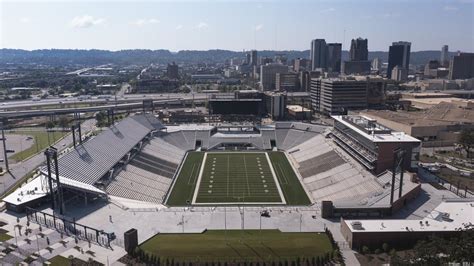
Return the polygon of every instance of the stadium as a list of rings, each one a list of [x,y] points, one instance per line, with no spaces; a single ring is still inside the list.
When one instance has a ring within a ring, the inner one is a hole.
[[[374,174],[374,168],[359,160],[361,152],[351,154],[349,149],[340,144],[340,133],[328,126],[295,122],[278,122],[269,125],[237,124],[205,125],[197,124],[165,126],[152,115],[136,115],[124,119],[62,155],[58,159],[59,184],[64,192],[87,198],[100,197],[119,204],[132,201],[169,207],[183,206],[240,205],[310,206],[317,203],[331,202],[333,206],[373,209],[380,213],[381,208],[390,207],[393,202],[416,189],[416,183],[404,182],[404,193],[394,193],[391,189],[392,172],[386,170],[379,174]],[[39,178],[27,184],[33,190],[45,192],[19,195],[12,194],[5,199],[10,209],[20,210],[26,206],[33,205],[45,199],[48,189],[48,168],[43,167]],[[401,189],[399,184],[395,183],[394,190]],[[395,197],[391,203],[387,200],[390,196]],[[56,168],[50,170],[54,178]],[[399,182],[399,173],[394,182]],[[53,191],[57,187],[53,181]]]
[[[57,155],[52,147],[46,150],[47,164],[40,167],[35,177],[3,199],[9,212],[18,213],[25,212],[28,221],[85,241],[107,247],[119,246],[129,253],[138,246],[160,256],[196,261],[203,259],[210,261],[231,258],[235,261],[250,260],[261,261],[263,257],[280,261],[284,258],[294,259],[302,254],[322,256],[332,252],[328,228],[337,233],[338,241],[344,241],[337,222],[342,218],[373,218],[390,216],[418,196],[421,188],[414,175],[404,171],[415,165],[420,140],[390,130],[362,116],[334,116],[334,126],[296,122],[277,122],[269,124],[234,123],[165,125],[152,114],[136,114],[127,117],[100,132],[83,137],[72,147]],[[288,237],[294,238],[291,245],[286,241]],[[404,152],[399,156],[394,156],[401,148]],[[298,232],[311,232],[307,236]],[[201,256],[213,253],[209,258]]]

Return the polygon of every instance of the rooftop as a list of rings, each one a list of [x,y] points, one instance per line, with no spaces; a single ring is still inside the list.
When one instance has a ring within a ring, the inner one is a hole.
[[[370,220],[344,220],[351,232],[419,232],[426,231],[430,232],[449,231],[455,231],[461,228],[463,228],[474,221],[474,199],[466,199],[462,200],[458,199],[444,201],[438,206],[426,217],[420,220]],[[355,229],[351,224],[354,222],[360,222],[362,229]]]
[[[311,110],[300,105],[287,105],[287,108],[292,111],[295,112],[299,112],[303,111],[306,112],[310,112]]]
[[[154,130],[163,128],[163,125],[151,115],[136,115],[125,119],[102,132],[97,136],[82,144],[58,159],[58,167],[61,178],[66,178],[87,184],[92,185],[105,175],[110,169],[139,143],[148,134]],[[44,167],[40,170],[45,174],[46,168]]]
[[[417,139],[408,135],[403,132],[396,132],[376,122],[375,120],[365,116],[349,115],[351,116],[332,116],[333,119],[341,123],[373,142],[421,142]]]
[[[472,124],[474,120],[474,110],[466,108],[460,108],[459,104],[442,102],[441,103],[422,111],[411,112],[405,111],[396,111],[382,110],[372,111],[370,110],[363,112],[369,116],[378,117],[399,123],[412,126],[425,126],[448,125],[453,125],[461,123],[465,123]]]

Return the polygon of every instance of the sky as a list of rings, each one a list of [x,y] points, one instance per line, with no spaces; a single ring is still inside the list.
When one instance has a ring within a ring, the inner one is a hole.
[[[315,0],[259,1],[241,0],[223,1],[114,1],[104,0],[96,1],[58,0],[46,1],[0,0],[0,48],[31,49],[102,49],[111,50],[134,49],[167,49],[172,51],[222,49],[238,51],[253,49],[262,50],[308,50],[312,39],[323,38],[328,42],[343,42],[343,49],[348,51],[351,38],[367,37],[370,51],[387,51],[390,44],[395,41],[411,41],[411,51],[428,50],[440,50],[442,45],[448,44],[451,51],[474,52],[474,0],[345,0],[319,1]]]

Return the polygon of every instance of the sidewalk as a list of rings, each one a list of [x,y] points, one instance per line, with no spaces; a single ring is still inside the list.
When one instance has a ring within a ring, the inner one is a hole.
[[[343,245],[339,244],[340,249],[346,265],[351,266],[355,266],[360,265],[360,264],[355,255],[355,251],[351,250],[349,246],[349,245],[346,241],[342,235],[340,231],[340,223],[335,223],[330,221],[326,221],[329,223],[326,223],[327,227],[331,232],[335,241],[338,243],[343,243]]]

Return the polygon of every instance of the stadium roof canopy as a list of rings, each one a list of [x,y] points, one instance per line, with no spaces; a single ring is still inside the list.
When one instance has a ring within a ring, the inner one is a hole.
[[[138,115],[126,118],[118,123],[105,130],[95,137],[82,144],[58,159],[58,166],[60,177],[78,181],[85,184],[92,185],[100,179],[111,169],[128,153],[151,132],[166,128],[153,115],[146,114],[144,115]],[[46,175],[48,169],[44,167],[40,170]]]

